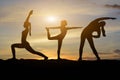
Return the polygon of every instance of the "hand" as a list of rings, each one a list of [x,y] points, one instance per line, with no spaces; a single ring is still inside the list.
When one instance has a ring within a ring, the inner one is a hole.
[[[110,18],[113,20],[118,19],[116,18]]]
[[[33,14],[33,10],[31,10],[29,14],[32,15]]]
[[[103,34],[104,37],[106,37],[106,34]]]
[[[47,32],[49,29],[47,26],[46,28]]]
[[[95,38],[100,38],[100,36],[93,35],[92,37]]]
[[[28,34],[31,36],[31,33]]]

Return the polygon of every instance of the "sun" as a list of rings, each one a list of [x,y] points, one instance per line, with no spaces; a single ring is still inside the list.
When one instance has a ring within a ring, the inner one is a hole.
[[[47,16],[47,21],[50,22],[55,22],[57,19],[57,17],[53,16],[49,16],[48,18]]]

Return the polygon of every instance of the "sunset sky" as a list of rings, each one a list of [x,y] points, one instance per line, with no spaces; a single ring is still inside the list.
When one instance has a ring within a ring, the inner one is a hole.
[[[57,41],[53,40],[49,40],[48,41],[45,27],[50,27],[59,26],[61,20],[67,20],[68,24],[67,26],[70,27],[84,27],[80,29],[69,30],[64,40],[61,51],[61,58],[69,59],[73,60],[77,60],[79,55],[80,36],[83,29],[93,20],[100,17],[115,17],[118,19],[114,20],[106,20],[106,24],[105,28],[106,32],[106,37],[101,36],[101,38],[95,39],[94,38],[96,48],[99,53],[100,57],[103,59],[120,59],[120,0],[1,0],[0,3],[0,59],[7,59],[12,58],[11,45],[11,44],[16,43],[20,43],[21,41],[21,34],[22,30],[24,30],[23,24],[30,10],[34,11],[32,16],[30,17],[30,21],[32,25],[32,35],[30,38],[29,34],[27,39],[33,49],[34,49],[43,53],[49,57],[49,59],[56,59],[57,57]],[[32,54],[23,48],[23,49],[16,48],[16,56],[19,60],[20,58],[29,59],[43,59],[42,57]],[[96,59],[87,41],[86,42],[84,48],[83,60],[84,59]],[[55,35],[59,34],[59,30],[51,30],[51,35]]]

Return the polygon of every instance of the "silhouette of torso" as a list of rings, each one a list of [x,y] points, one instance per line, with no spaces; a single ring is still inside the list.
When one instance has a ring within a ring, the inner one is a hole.
[[[67,32],[67,28],[62,26],[60,29],[61,33],[60,34],[60,39],[63,39],[65,36]]]
[[[30,24],[29,22],[25,22],[24,24],[25,30],[22,31],[22,38],[21,39],[22,43],[28,43],[26,40],[28,33],[28,28]]]
[[[26,30],[22,31],[22,43],[28,42],[26,40],[28,32],[28,30],[24,29]]]
[[[93,32],[97,32],[100,31],[100,27],[98,22],[96,20],[95,22],[91,22],[84,30],[83,29],[82,36],[87,37],[92,37]]]

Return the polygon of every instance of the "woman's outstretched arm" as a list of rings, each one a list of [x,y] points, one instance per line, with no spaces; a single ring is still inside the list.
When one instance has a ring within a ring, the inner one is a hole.
[[[31,37],[31,24],[30,22],[29,30],[29,34]]]
[[[52,29],[59,29],[61,27],[47,27],[45,28]]]
[[[103,25],[101,28],[101,29],[102,34],[105,38],[106,36],[105,30]]]
[[[102,18],[98,18],[93,21],[98,21],[103,20],[112,19],[113,20],[118,18],[110,17],[100,17]]]
[[[67,30],[73,29],[77,29],[82,28],[84,27],[67,27]]]
[[[29,22],[29,19],[33,12],[33,10],[31,10],[28,15],[25,21],[25,22]]]

